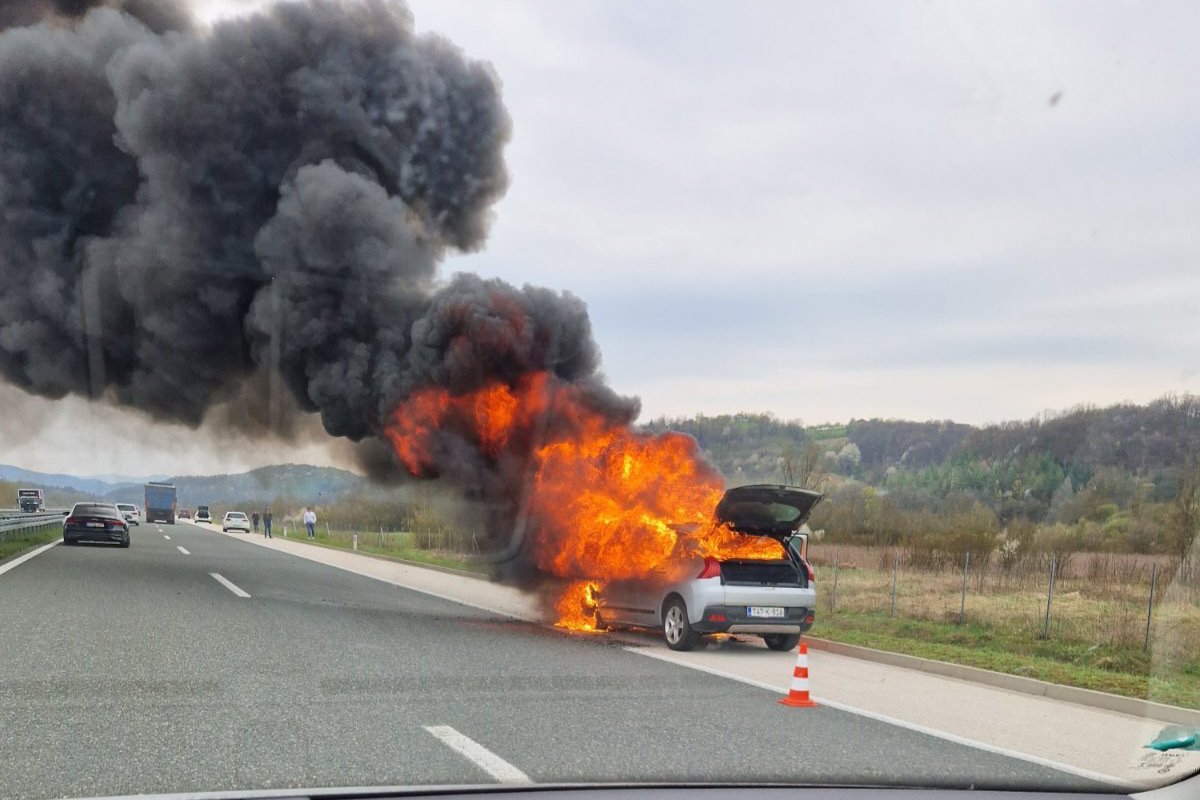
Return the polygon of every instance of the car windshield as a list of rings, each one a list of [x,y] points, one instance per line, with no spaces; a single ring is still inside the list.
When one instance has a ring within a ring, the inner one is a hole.
[[[823,799],[849,787],[1125,795],[1166,788],[1200,798],[1200,109],[1200,3],[940,0],[654,0],[0,0],[0,625],[0,800],[157,796],[205,800],[553,787],[816,787]]]

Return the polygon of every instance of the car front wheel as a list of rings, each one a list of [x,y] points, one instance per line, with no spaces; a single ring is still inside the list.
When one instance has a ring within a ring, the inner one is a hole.
[[[663,627],[665,641],[670,649],[678,651],[688,651],[694,649],[699,640],[699,634],[694,630],[689,622],[685,604],[681,598],[674,597],[668,601],[665,609]]]

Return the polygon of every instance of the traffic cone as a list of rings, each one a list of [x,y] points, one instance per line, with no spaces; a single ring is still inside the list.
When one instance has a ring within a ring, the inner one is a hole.
[[[792,679],[790,690],[787,696],[778,700],[780,704],[793,707],[815,707],[819,705],[811,700],[809,693],[808,668],[808,654],[806,641],[801,640],[797,660]]]

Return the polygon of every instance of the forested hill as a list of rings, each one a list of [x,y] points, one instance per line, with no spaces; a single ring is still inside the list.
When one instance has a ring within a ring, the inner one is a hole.
[[[1200,396],[1167,396],[1146,405],[1120,404],[1102,408],[1083,406],[1029,420],[977,426],[947,421],[917,421],[882,419],[853,419],[843,425],[807,426],[798,421],[779,420],[770,414],[745,413],[730,415],[654,419],[644,427],[653,431],[676,430],[692,435],[727,478],[781,480],[789,462],[801,459],[805,449],[820,448],[821,465],[829,471],[851,473],[873,483],[882,479],[890,468],[918,469],[972,459],[989,463],[1045,455],[1067,471],[1073,467],[1081,474],[1109,468],[1142,476],[1173,469],[1200,458]]]

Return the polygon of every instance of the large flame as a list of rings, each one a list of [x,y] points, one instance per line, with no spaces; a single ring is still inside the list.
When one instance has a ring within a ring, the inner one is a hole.
[[[578,387],[561,383],[545,373],[536,373],[511,386],[499,382],[460,396],[440,389],[424,389],[412,395],[397,410],[386,431],[402,463],[415,475],[433,474],[457,447],[469,446],[492,461],[526,459],[524,508],[530,519],[529,537],[536,566],[545,573],[572,581],[556,604],[560,625],[579,630],[593,629],[594,589],[605,581],[646,578],[681,555],[723,558],[782,558],[781,548],[774,540],[738,535],[712,521],[724,488],[723,478],[701,457],[696,441],[679,433],[647,434],[613,422],[592,408]]]

